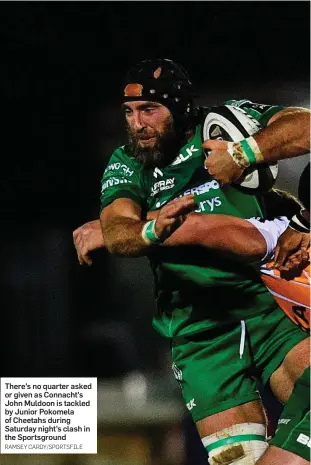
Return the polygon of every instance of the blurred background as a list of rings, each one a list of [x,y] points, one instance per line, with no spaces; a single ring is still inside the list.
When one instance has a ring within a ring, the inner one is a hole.
[[[172,2],[0,2],[1,63],[0,82],[2,120],[0,205],[1,213],[1,293],[2,297],[1,376],[33,377],[98,376],[98,456],[0,456],[0,464],[105,465],[173,465],[207,464],[203,449],[184,407],[170,367],[169,344],[150,327],[154,306],[152,277],[145,259],[116,259],[102,250],[94,255],[94,266],[85,269],[78,265],[72,240],[72,231],[84,223],[98,217],[101,176],[115,147],[124,143],[124,125],[117,98],[123,76],[129,67],[143,59],[161,57],[170,58],[182,64],[188,71],[198,94],[197,103],[208,106],[222,103],[226,100],[246,98],[256,102],[310,107],[309,71],[310,65],[310,2]],[[277,186],[296,195],[298,178],[309,158],[305,156],[281,163]]]

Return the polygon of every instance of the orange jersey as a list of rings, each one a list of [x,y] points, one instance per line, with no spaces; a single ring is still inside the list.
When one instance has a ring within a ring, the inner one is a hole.
[[[310,263],[303,271],[300,276],[289,281],[281,278],[278,270],[273,269],[269,270],[264,265],[261,269],[262,280],[274,297],[277,303],[288,317],[304,331],[309,332],[310,330]]]

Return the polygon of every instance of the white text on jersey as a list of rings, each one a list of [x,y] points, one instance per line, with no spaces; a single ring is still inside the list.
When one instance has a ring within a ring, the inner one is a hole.
[[[195,152],[199,151],[199,149],[196,149],[194,145],[191,145],[191,147],[187,147],[186,149],[187,155],[179,154],[172,164],[173,165],[177,165],[189,159],[193,154]]]
[[[115,185],[127,183],[131,183],[131,181],[125,178],[111,178],[102,184],[102,188],[101,192],[102,192],[109,187],[111,187]]]
[[[167,178],[169,179],[159,181],[155,183],[152,187],[151,192],[151,196],[155,196],[158,193],[162,191],[171,189],[174,187],[175,183],[175,178]]]
[[[124,164],[121,164],[120,162],[116,162],[111,164],[105,169],[105,173],[111,171],[119,170],[121,169],[126,175],[131,176],[133,175],[134,171],[129,169],[129,167]]]

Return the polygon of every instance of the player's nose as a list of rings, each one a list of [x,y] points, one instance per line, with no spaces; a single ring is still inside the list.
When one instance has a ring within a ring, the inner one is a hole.
[[[132,126],[134,130],[138,131],[145,127],[144,121],[142,116],[140,112],[134,112],[132,116]]]

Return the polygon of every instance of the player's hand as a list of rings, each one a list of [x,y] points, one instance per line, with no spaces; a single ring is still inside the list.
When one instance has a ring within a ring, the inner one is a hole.
[[[73,233],[73,238],[75,247],[77,252],[78,260],[81,266],[82,264],[92,265],[92,261],[90,257],[90,252],[100,248],[104,248],[104,241],[101,227],[100,220],[96,220],[87,223],[76,229]]]
[[[180,198],[175,199],[164,206],[159,210],[156,220],[155,227],[155,232],[159,238],[163,240],[170,236],[184,221],[184,215],[190,212],[195,208],[196,204],[194,200],[194,195],[187,195]]]
[[[298,232],[289,227],[288,227],[279,238],[275,251],[274,258],[275,268],[282,270],[281,267],[284,266],[288,258],[295,253],[299,251],[307,251],[310,245],[310,234]],[[296,258],[297,260],[298,254]]]
[[[300,249],[302,250],[299,250],[295,253],[289,256],[283,265],[279,267],[280,272],[281,271],[288,271],[295,270],[295,269],[301,272],[308,265],[310,260],[309,251],[305,249]]]
[[[310,261],[309,251],[302,249],[291,255],[287,259],[284,265],[280,266],[279,268],[281,278],[289,281],[294,279],[300,276],[304,269],[309,265]]]
[[[238,165],[227,151],[228,145],[228,141],[216,140],[205,140],[202,146],[205,150],[210,151],[205,161],[205,166],[211,176],[212,176],[223,185],[230,183],[241,177],[243,173],[244,169],[238,166]]]

